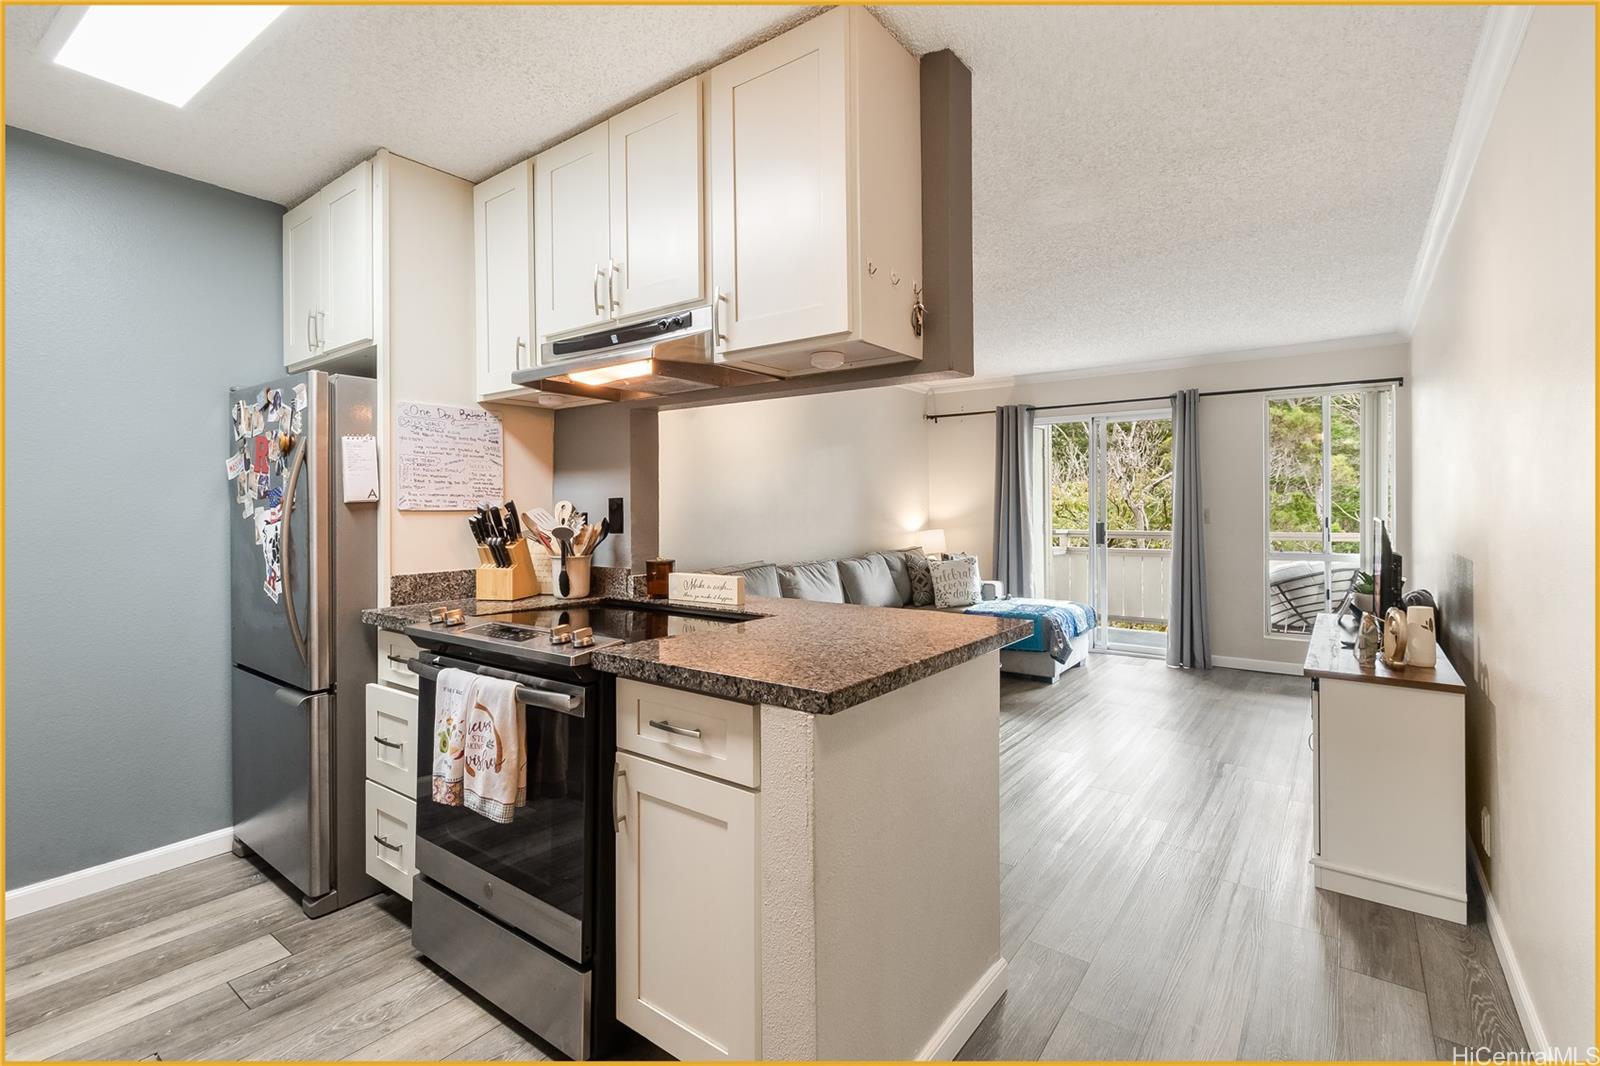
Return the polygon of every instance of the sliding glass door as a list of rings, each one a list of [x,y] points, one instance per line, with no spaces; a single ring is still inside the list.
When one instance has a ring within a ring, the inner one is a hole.
[[[1043,589],[1047,598],[1073,600],[1093,606],[1098,622],[1093,648],[1154,654],[1165,651],[1172,529],[1172,464],[1170,415],[1164,411],[1064,419],[1041,425],[1048,497]]]
[[[1309,634],[1317,613],[1338,608],[1362,569],[1370,570],[1374,552],[1372,518],[1391,519],[1393,494],[1392,391],[1390,387],[1271,396],[1266,399],[1266,628],[1269,635]]]

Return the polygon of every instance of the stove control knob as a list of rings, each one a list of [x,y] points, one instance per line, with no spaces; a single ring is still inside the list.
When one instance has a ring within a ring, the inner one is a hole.
[[[576,648],[591,647],[594,643],[592,628],[586,626],[574,630],[571,635],[573,646]]]
[[[460,609],[452,609],[445,612],[444,623],[447,626],[458,626],[464,624],[465,616],[464,611]]]
[[[561,624],[551,627],[549,638],[552,644],[557,645],[569,643],[573,640],[573,631],[571,626],[566,624]]]

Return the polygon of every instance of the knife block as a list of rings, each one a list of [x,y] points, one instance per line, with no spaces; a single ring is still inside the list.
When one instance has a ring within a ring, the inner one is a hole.
[[[509,547],[512,563],[510,567],[499,567],[491,560],[479,566],[476,572],[476,598],[480,600],[512,600],[536,595],[539,591],[539,582],[535,574],[526,538],[518,538]]]

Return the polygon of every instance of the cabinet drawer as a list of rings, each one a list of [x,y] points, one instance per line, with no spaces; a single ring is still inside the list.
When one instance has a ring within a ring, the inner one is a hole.
[[[403,634],[379,630],[378,637],[378,678],[388,684],[397,685],[415,691],[418,687],[418,677],[406,667],[406,661],[420,653],[419,647]]]
[[[416,802],[369,780],[366,784],[366,811],[365,824],[366,872],[373,878],[407,899],[411,899],[414,858]]]
[[[376,684],[368,684],[366,696],[366,778],[403,795],[413,794],[416,788],[418,731],[417,727],[418,695]]]
[[[619,678],[617,685],[617,747],[751,788],[759,787],[759,746],[756,706]]]

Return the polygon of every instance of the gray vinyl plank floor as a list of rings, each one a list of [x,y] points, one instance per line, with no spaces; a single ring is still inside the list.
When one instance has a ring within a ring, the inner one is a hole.
[[[1315,889],[1312,883],[1308,687],[1301,679],[1221,670],[1199,676],[1131,657],[1096,656],[1052,686],[1010,678],[1003,681],[1000,737],[1002,949],[1010,963],[1008,991],[961,1051],[961,1059],[1214,1059],[1447,1058],[1454,1047],[1524,1048],[1523,1034],[1476,895],[1471,924],[1459,926]],[[227,854],[6,924],[5,1048],[9,1059],[173,1059],[537,1060],[550,1049],[413,951],[408,940],[409,904],[386,894],[311,922],[282,884],[256,863]],[[631,1057],[661,1057],[642,1041],[624,1050]]]

